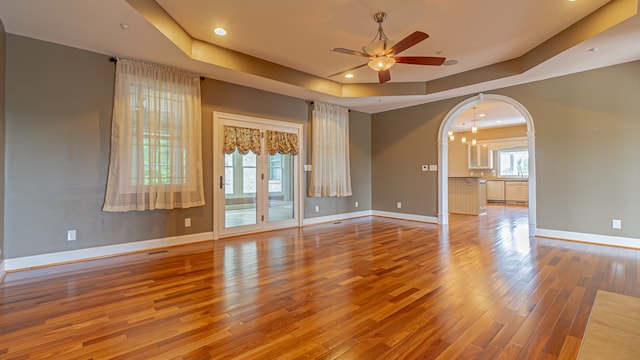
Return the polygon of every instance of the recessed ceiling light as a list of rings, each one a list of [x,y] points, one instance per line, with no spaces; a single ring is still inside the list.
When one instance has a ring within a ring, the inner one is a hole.
[[[483,113],[479,114],[479,117],[483,117],[487,116]]]
[[[500,123],[503,121],[501,120],[496,120],[496,123]]]
[[[130,26],[126,23],[120,23],[120,26],[123,30],[127,30],[129,27]]]
[[[219,27],[214,29],[214,33],[220,36],[224,36],[228,33],[227,32],[224,28]]]
[[[599,50],[597,47],[594,47],[587,50],[589,52],[595,52]]]
[[[448,60],[447,60],[442,64],[445,66],[452,66],[458,64],[458,60],[452,59]]]
[[[345,78],[352,78],[355,76],[351,73],[347,73],[346,75],[345,73]]]

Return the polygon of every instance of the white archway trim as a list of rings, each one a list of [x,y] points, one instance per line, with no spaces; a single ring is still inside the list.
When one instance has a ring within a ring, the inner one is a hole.
[[[536,177],[535,154],[535,131],[532,117],[526,108],[514,99],[505,96],[494,94],[484,94],[480,93],[459,103],[448,112],[440,126],[438,137],[438,167],[439,171],[438,176],[438,224],[445,225],[449,223],[448,206],[448,135],[447,133],[453,122],[461,113],[477,104],[487,100],[500,101],[510,104],[521,113],[525,120],[527,127],[527,132],[529,159],[529,185],[528,189],[529,193],[529,233],[531,236],[535,235],[536,229]]]

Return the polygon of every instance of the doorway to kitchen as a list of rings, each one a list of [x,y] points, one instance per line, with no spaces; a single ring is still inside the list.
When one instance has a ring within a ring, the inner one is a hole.
[[[492,103],[506,104],[517,112],[524,121],[525,128],[522,135],[504,139],[499,142],[492,142],[476,140],[471,145],[472,138],[465,139],[465,146],[469,155],[475,155],[475,166],[470,162],[464,169],[469,172],[465,175],[473,182],[478,177],[478,186],[487,178],[503,180],[502,186],[509,186],[510,196],[515,196],[515,202],[523,203],[522,199],[526,199],[528,206],[528,227],[529,235],[534,235],[536,226],[535,135],[532,117],[523,105],[515,100],[505,96],[492,94],[480,94],[463,101],[450,110],[441,123],[438,140],[438,164],[439,168],[438,195],[438,223],[445,225],[449,223],[450,204],[449,199],[449,177],[462,177],[461,174],[451,173],[450,162],[450,153],[457,151],[451,143],[456,134],[460,121],[456,121],[461,115],[466,114],[483,104]],[[487,154],[483,157],[481,152],[491,148],[499,153],[497,162],[504,162],[495,166],[479,163],[487,159]],[[471,128],[476,126],[480,115],[474,111],[473,116],[469,115],[468,128],[471,135]],[[524,152],[527,156],[526,168],[523,161]],[[464,140],[460,134],[458,141]],[[526,187],[521,186],[526,180]],[[505,166],[511,162],[511,167]]]

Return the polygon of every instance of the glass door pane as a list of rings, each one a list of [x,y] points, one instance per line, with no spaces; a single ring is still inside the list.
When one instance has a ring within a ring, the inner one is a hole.
[[[257,159],[257,155],[250,151],[247,154],[243,155],[236,149],[233,154],[224,154],[224,161],[225,166],[224,173],[225,206],[224,227],[226,228],[251,225],[257,224],[257,191],[258,186]]]
[[[276,154],[274,155],[268,155],[268,208],[267,213],[269,222],[294,219],[294,185],[293,156],[290,154]]]

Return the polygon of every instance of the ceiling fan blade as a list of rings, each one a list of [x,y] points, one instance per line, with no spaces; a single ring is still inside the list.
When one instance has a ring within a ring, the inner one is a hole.
[[[334,48],[330,50],[332,51],[350,55],[354,55],[357,56],[370,58],[371,56],[363,52],[353,50],[342,48]]]
[[[382,83],[384,83],[390,80],[390,72],[387,68],[387,70],[382,70],[378,71],[379,82]]]
[[[357,69],[361,68],[368,65],[367,64],[366,62],[365,64],[359,65],[355,67],[350,68],[339,72],[328,76],[329,77],[331,77],[343,74]]]
[[[409,35],[395,44],[392,48],[387,51],[387,54],[397,54],[415,45],[429,37],[429,35],[423,32],[419,31],[415,31],[415,32]]]
[[[422,65],[433,65],[437,66],[441,65],[445,62],[446,58],[442,57],[438,57],[416,56],[408,56],[404,57],[400,56],[401,57],[394,57],[397,63],[411,64]]]

